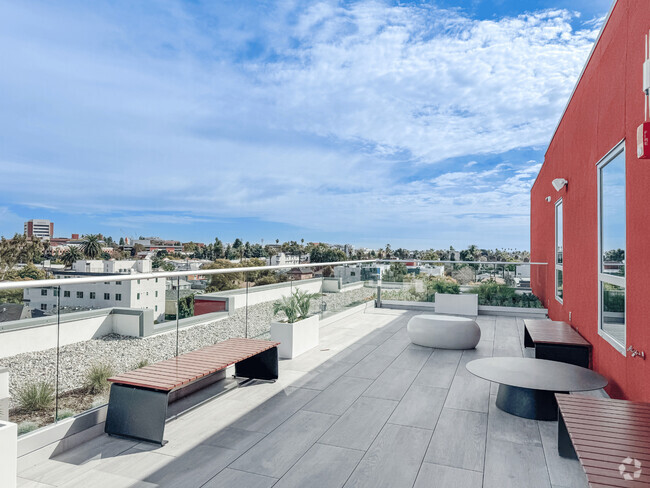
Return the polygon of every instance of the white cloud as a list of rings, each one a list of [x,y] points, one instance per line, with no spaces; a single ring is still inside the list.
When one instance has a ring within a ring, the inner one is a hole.
[[[434,165],[449,158],[544,146],[547,142],[596,35],[595,24],[576,31],[571,27],[575,14],[562,10],[537,12],[513,18],[478,20],[429,6],[392,6],[377,2],[357,2],[345,6],[331,2],[284,2],[259,6],[259,15],[240,8],[235,23],[221,3],[206,6],[217,11],[192,10],[190,4],[171,2],[159,10],[130,6],[121,12],[114,6],[74,8],[16,4],[0,8],[0,52],[5,64],[0,79],[0,150],[7,199],[79,212],[139,211],[258,218],[288,223],[321,231],[337,226],[363,225],[368,233],[408,226],[414,236],[433,221],[452,230],[463,218],[473,226],[476,215],[511,215],[512,225],[526,233],[528,227],[515,220],[527,213],[527,185],[537,168],[532,164],[520,170],[521,163],[486,171],[456,171],[411,183],[399,182],[402,172]]]

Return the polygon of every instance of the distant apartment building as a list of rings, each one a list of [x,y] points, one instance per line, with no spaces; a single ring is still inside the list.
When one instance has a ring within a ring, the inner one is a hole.
[[[62,280],[60,297],[56,288],[49,287],[25,289],[23,299],[32,308],[47,312],[55,311],[60,298],[60,306],[70,309],[94,309],[116,307],[154,310],[154,320],[164,321],[166,278],[157,278],[100,282],[102,283],[66,285],[64,279],[69,278],[106,275],[147,273],[151,272],[151,261],[120,261],[80,260],[73,264],[72,271],[55,272],[55,277]]]
[[[267,258],[267,263],[272,266],[295,265],[300,265],[301,260],[299,255],[295,255],[287,254],[280,252],[280,253],[269,258]]]
[[[159,251],[164,250],[170,253],[183,251],[183,246],[180,241],[172,240],[164,240],[160,238],[156,237],[151,237],[142,239],[134,240],[133,245],[139,244],[143,246],[144,251]]]
[[[30,237],[37,237],[37,238],[49,240],[53,235],[54,224],[51,221],[43,219],[32,219],[24,223],[24,232],[25,236]]]

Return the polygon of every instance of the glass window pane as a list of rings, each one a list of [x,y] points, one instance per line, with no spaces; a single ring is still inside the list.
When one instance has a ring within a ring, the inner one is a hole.
[[[563,204],[561,200],[556,206],[556,264],[563,264]]]
[[[561,269],[556,269],[556,296],[561,299],[563,298],[563,270]]]
[[[601,287],[602,293],[602,329],[609,335],[622,345],[625,346],[625,288],[602,281]]]
[[[601,208],[602,255],[601,273],[624,276],[626,219],[625,210],[625,153],[622,152],[601,169]]]

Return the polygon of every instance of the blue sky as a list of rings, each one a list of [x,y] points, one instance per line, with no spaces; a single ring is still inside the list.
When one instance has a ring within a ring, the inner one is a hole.
[[[239,1],[200,2],[39,1],[0,2],[0,161],[3,183],[0,195],[0,235],[13,235],[29,217],[53,219],[57,235],[101,232],[112,237],[147,235],[198,241],[245,239],[256,242],[290,239],[415,248],[479,246],[529,248],[529,190],[543,159],[544,151],[611,3],[607,0],[538,0],[534,1],[476,0],[427,2]]]

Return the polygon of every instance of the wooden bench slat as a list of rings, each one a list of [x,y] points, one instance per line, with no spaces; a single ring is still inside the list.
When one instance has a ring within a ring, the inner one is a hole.
[[[567,323],[558,321],[524,319],[525,327],[534,343],[563,344],[582,346],[591,348],[591,344]]]
[[[159,373],[155,375],[149,374],[145,374],[135,371],[128,373],[128,376],[133,379],[147,380],[148,379],[156,380],[157,378],[164,381],[168,382],[171,384],[182,380],[187,377],[187,375],[183,375],[168,373]],[[193,375],[197,378],[201,377],[206,375],[203,373]]]
[[[582,449],[582,457],[585,461],[589,460],[591,461],[612,462],[617,464],[617,467],[620,464],[621,460],[629,456],[640,461],[645,465],[647,461],[650,462],[650,458],[649,454],[643,455],[636,452],[625,452],[621,450],[616,451],[614,450],[602,453],[597,453]]]
[[[601,440],[585,439],[573,436],[574,444],[579,446],[581,450],[587,453],[606,453],[610,452],[614,455],[620,455],[621,451],[625,451],[623,458],[625,458],[627,454],[632,454],[643,457],[650,456],[650,447],[644,446],[633,446],[630,442],[624,443],[606,443],[604,446]]]
[[[650,423],[650,414],[644,413],[643,411],[623,410],[596,410],[592,411],[588,408],[586,409],[584,407],[580,408],[575,406],[564,406],[563,410],[568,416],[585,417],[585,409],[588,413],[591,418],[598,418],[596,419],[609,418],[624,419],[626,418],[643,420]]]
[[[650,464],[650,405],[637,402],[630,402],[623,400],[605,399],[574,395],[556,394],[561,415],[576,453],[584,469],[591,486],[631,487],[640,486],[650,486],[650,472],[643,472],[638,480],[624,480],[619,471],[619,466],[626,457],[639,460],[644,466]],[[634,472],[634,466],[628,466],[628,472]]]
[[[625,480],[620,474],[618,470],[614,471],[604,469],[590,468],[586,472],[590,482],[592,481],[601,483],[607,486],[620,487],[626,488],[632,487],[634,488],[643,486],[647,488],[650,481],[650,477],[646,473],[642,473],[641,477],[636,480]]]
[[[150,367],[141,368],[134,371],[143,371],[155,373],[161,372],[162,373],[166,372],[173,373],[177,373],[181,369],[177,366],[160,363],[154,368],[148,369]],[[195,368],[195,372],[201,372],[204,370],[200,368]],[[191,368],[187,368],[187,370],[191,371]]]
[[[595,406],[603,410],[607,410],[621,407],[626,409],[629,408],[640,408],[641,410],[650,411],[650,404],[643,403],[624,400],[605,398],[599,398],[582,395],[578,395],[558,394],[558,400],[564,404],[587,405]]]
[[[621,419],[612,420],[611,422],[607,422],[603,417],[592,417],[591,422],[574,414],[572,415],[564,415],[564,419],[569,421],[577,428],[583,431],[610,432],[616,432],[623,433],[625,432],[650,434],[650,420],[641,419],[639,420],[631,420],[627,422]]]
[[[235,338],[190,352],[110,378],[110,382],[170,391],[191,382],[224,369],[231,365],[266,351],[277,346],[278,342],[251,339]]]
[[[635,448],[645,449],[648,445],[646,440],[642,438],[638,438],[634,439],[630,438],[620,438],[612,437],[604,438],[596,433],[588,434],[570,432],[571,439],[575,439],[574,444],[582,442],[587,441],[597,444],[599,443],[602,447],[607,447],[608,445],[619,446],[617,445],[628,446],[630,449]]]

